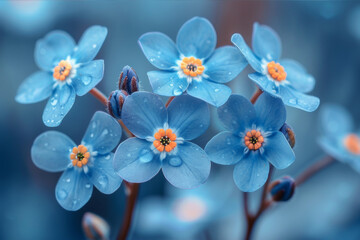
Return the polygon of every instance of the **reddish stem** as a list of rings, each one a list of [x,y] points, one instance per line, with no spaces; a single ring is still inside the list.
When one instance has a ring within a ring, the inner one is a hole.
[[[118,240],[125,240],[129,232],[131,225],[134,210],[139,190],[140,184],[136,183],[132,183],[126,182],[125,180],[123,181],[127,189],[127,203],[124,217],[123,224],[118,234],[117,239]],[[94,88],[89,92],[106,107],[107,107],[108,102],[108,98],[100,91],[96,88]],[[127,132],[128,136],[134,137],[134,136],[131,132],[125,125],[122,121],[123,120],[118,120],[123,129]]]
[[[260,88],[257,88],[257,90],[251,98],[250,100],[252,104],[253,103],[254,104],[257,100],[258,98],[263,92]]]
[[[166,109],[168,107],[170,103],[174,100],[175,97],[173,96],[169,98],[165,105]]]

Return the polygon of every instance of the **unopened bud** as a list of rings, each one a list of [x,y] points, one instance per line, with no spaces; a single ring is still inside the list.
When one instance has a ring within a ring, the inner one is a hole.
[[[129,95],[123,90],[116,90],[112,92],[111,93],[108,100],[108,111],[110,115],[118,119],[121,119],[121,116],[122,108],[126,98]]]
[[[139,80],[137,75],[134,69],[129,66],[125,66],[122,71],[120,75],[119,84],[119,89],[122,90],[126,91],[129,95],[139,90]]]
[[[288,176],[285,176],[272,182],[270,186],[269,185],[270,192],[274,201],[288,201],[292,197],[295,190],[295,180]]]
[[[83,230],[87,239],[90,240],[109,240],[110,233],[110,229],[109,225],[104,219],[97,215],[89,212],[85,213],[82,220],[82,224]]]
[[[292,128],[287,124],[285,122],[283,126],[282,126],[280,130],[284,135],[292,148],[294,148],[295,144],[295,134]]]

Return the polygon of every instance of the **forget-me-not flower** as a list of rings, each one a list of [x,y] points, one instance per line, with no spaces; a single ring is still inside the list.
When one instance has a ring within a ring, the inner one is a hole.
[[[28,77],[19,87],[16,97],[17,102],[26,104],[38,102],[50,97],[44,110],[42,118],[45,125],[51,127],[55,127],[59,125],[74,103],[76,95],[83,96],[98,84],[102,80],[104,71],[104,60],[92,60],[97,54],[103,43],[107,34],[107,28],[100,26],[92,26],[85,31],[77,46],[72,37],[65,32],[61,31],[52,31],[43,38],[37,41],[35,49],[35,60],[41,71],[36,72]]]
[[[48,131],[38,136],[34,142],[31,151],[31,156],[35,165],[45,171],[54,172],[64,171],[57,184],[55,191],[56,198],[60,205],[67,210],[76,211],[86,204],[92,195],[93,185],[100,191],[106,194],[110,194],[118,189],[122,181],[113,169],[113,153],[111,152],[118,144],[121,138],[122,131],[121,127],[117,121],[109,115],[103,112],[96,112],[90,122],[87,130],[82,140],[80,145],[76,146],[74,142],[69,137],[62,133],[55,131]]]
[[[299,63],[293,60],[287,59],[280,59],[282,48],[280,38],[274,30],[267,26],[254,23],[252,42],[253,51],[249,48],[240,34],[234,34],[231,40],[239,49],[248,61],[250,66],[257,72],[255,73],[249,74],[249,78],[253,80],[262,90],[281,98],[286,105],[304,110],[305,111],[312,112],[318,108],[320,101],[317,97],[311,96],[304,94],[313,90],[315,83],[314,78],[306,72],[305,68]]]
[[[293,151],[283,133],[279,131],[285,122],[286,118],[286,112],[285,107],[280,98],[274,97],[264,92],[254,105],[247,99],[239,95],[231,95],[228,101],[218,109],[218,114],[220,119],[228,131],[222,132],[211,139],[205,148],[211,160],[216,163],[226,165],[235,165],[233,176],[235,182],[239,189],[245,192],[251,192],[257,190],[266,182],[269,172],[269,163],[279,169],[284,169],[294,162],[295,156]]]
[[[209,126],[210,118],[209,108],[205,102],[187,95],[183,95],[175,98],[166,109],[160,97],[152,93],[144,92],[135,92],[127,97],[122,109],[122,119],[124,123],[128,128],[136,137],[130,138],[121,143],[115,153],[114,162],[114,167],[116,171],[125,181],[138,183],[145,182],[153,178],[161,168],[165,177],[172,185],[181,188],[193,188],[205,182],[209,175],[211,164],[209,159],[204,150],[197,145],[188,141],[200,136]]]
[[[318,139],[318,143],[326,153],[338,160],[342,162],[350,164],[353,168],[360,172],[360,131],[354,131],[354,125],[353,120],[351,116],[348,111],[341,106],[336,104],[327,104],[321,108],[320,115],[320,123],[321,135]]]
[[[187,21],[180,29],[177,35],[176,44],[165,34],[158,32],[152,32],[142,35],[139,40],[142,50],[149,61],[161,71],[147,72],[154,93],[165,96],[177,96],[186,91],[189,95],[203,100],[217,107],[225,103],[231,93],[231,89],[223,84],[232,80],[244,69],[247,64],[246,60],[240,52],[233,46],[226,46],[215,49],[217,38],[215,30],[211,23],[205,18],[196,17]]]

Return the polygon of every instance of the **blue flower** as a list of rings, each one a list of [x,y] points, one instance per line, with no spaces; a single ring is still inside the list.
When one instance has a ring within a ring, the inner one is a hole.
[[[31,151],[31,156],[33,161],[36,166],[45,171],[54,172],[64,171],[57,184],[55,191],[57,200],[62,207],[67,210],[76,211],[86,204],[92,195],[93,185],[100,191],[106,194],[110,194],[118,189],[122,181],[115,172],[112,165],[113,153],[111,152],[118,144],[120,140],[122,132],[121,127],[116,120],[109,115],[103,112],[96,112],[90,122],[87,130],[80,145],[76,146],[74,142],[67,136],[62,133],[55,131],[48,131],[38,136],[34,142]]]
[[[228,130],[220,133],[211,139],[205,148],[211,160],[216,163],[226,165],[235,165],[233,176],[235,182],[239,189],[245,192],[251,192],[260,188],[267,181],[269,170],[269,162],[275,167],[279,169],[284,169],[294,162],[295,156],[293,151],[283,133],[278,130],[285,124],[286,116],[286,111],[282,100],[265,93],[263,93],[259,98],[254,106],[247,99],[239,95],[232,95],[227,102],[222,107],[218,108],[218,114],[220,119]]]
[[[156,67],[162,71],[148,71],[148,76],[154,92],[157,94],[165,96],[177,96],[186,91],[189,95],[203,100],[215,106],[220,106],[225,103],[231,93],[231,89],[223,84],[234,79],[245,67],[247,63],[244,57],[232,46],[225,46],[215,50],[217,38],[215,30],[211,23],[206,18],[195,17],[186,22],[180,29],[177,36],[176,45],[167,35],[157,32],[146,33],[139,38],[139,43],[147,59]]]
[[[143,200],[139,203],[136,226],[135,231],[140,234],[146,236],[165,236],[160,239],[199,239],[199,235],[205,230],[215,224],[219,227],[220,223],[227,219],[235,212],[239,211],[239,195],[235,190],[234,184],[229,184],[230,176],[227,171],[216,172],[216,174],[212,175],[206,183],[195,189],[187,190],[181,190],[174,188],[165,188],[165,197],[160,198],[152,196]]]
[[[127,97],[122,110],[122,119],[124,123],[128,128],[136,137],[130,138],[121,143],[115,153],[114,160],[114,167],[116,171],[125,181],[138,183],[145,182],[153,178],[161,168],[165,177],[172,185],[181,188],[193,188],[205,182],[210,172],[211,163],[204,150],[197,145],[188,141],[193,139],[201,135],[208,128],[210,120],[208,105],[202,101],[187,95],[176,97],[166,109],[160,97],[154,94],[145,92],[136,92]]]
[[[250,66],[257,72],[249,74],[249,78],[253,80],[262,90],[281,98],[286,105],[304,110],[310,112],[314,111],[318,108],[320,101],[317,97],[311,96],[304,94],[313,90],[315,83],[314,78],[308,74],[302,65],[294,60],[286,59],[279,60],[282,49],[281,42],[279,37],[274,30],[267,26],[256,23],[254,24],[252,40],[253,51],[249,48],[240,34],[234,34],[231,40],[239,49],[248,61]]]
[[[360,172],[360,131],[354,131],[354,124],[352,118],[346,109],[339,105],[333,104],[327,104],[321,108],[320,115],[320,123],[321,135],[318,139],[318,143],[326,153],[338,160],[342,162],[350,164],[354,169]]]
[[[77,46],[73,39],[66,32],[60,31],[54,31],[47,34],[44,38],[37,41],[35,49],[35,60],[41,71],[36,72],[28,77],[19,87],[16,97],[16,101],[26,104],[38,102],[50,97],[44,110],[42,118],[45,125],[51,127],[55,127],[59,125],[64,117],[69,111],[74,103],[76,95],[83,96],[98,84],[102,80],[104,71],[104,60],[96,60],[92,61],[97,54],[104,41],[107,34],[107,28],[99,26],[92,26],[85,31]]]

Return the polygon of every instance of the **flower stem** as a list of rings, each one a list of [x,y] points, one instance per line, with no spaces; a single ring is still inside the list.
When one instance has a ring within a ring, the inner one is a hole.
[[[329,156],[325,156],[324,158],[319,161],[318,161],[311,166],[304,172],[298,177],[296,178],[295,182],[296,186],[298,186],[300,185],[317,173],[323,169],[328,166],[336,160],[333,157]]]
[[[166,109],[168,107],[170,103],[174,100],[175,97],[173,96],[169,98],[165,105]]]
[[[252,104],[253,103],[254,104],[257,100],[258,98],[263,92],[260,88],[257,88],[257,90],[251,98],[250,100]]]
[[[140,184],[136,183],[132,183],[126,182],[125,180],[123,181],[126,187],[127,200],[127,204],[124,217],[123,224],[118,234],[117,239],[118,240],[125,240],[129,232],[133,215],[134,210],[139,190]],[[108,102],[108,98],[100,91],[96,88],[94,88],[89,92],[106,107],[107,107]],[[118,121],[122,127],[126,132],[128,136],[133,137],[134,137],[134,135],[125,125],[122,120],[118,120]]]
[[[136,183],[131,183],[125,182],[127,189],[126,194],[127,192],[127,205],[125,210],[125,214],[123,219],[123,223],[121,228],[116,239],[119,240],[126,240],[126,236],[127,237],[130,230],[134,210],[139,190],[140,184]]]

